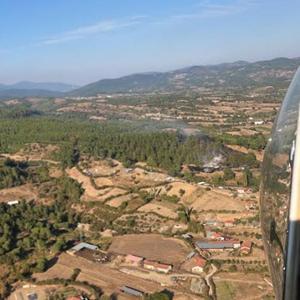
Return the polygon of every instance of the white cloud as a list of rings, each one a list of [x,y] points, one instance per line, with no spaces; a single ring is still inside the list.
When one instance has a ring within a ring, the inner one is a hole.
[[[195,12],[183,14],[175,15],[171,16],[169,21],[182,21],[192,19],[197,19],[214,18],[233,15],[241,13],[246,11],[258,3],[256,0],[235,0],[233,1],[228,1],[224,3],[225,1],[220,2],[216,1],[203,1],[199,3],[195,9]]]
[[[126,19],[118,20],[109,20],[103,21],[90,25],[76,28],[76,29],[64,32],[52,37],[46,39],[42,41],[39,45],[49,45],[62,43],[70,41],[75,40],[83,39],[97,34],[114,31],[128,27],[135,26],[141,23],[145,16],[135,16]]]

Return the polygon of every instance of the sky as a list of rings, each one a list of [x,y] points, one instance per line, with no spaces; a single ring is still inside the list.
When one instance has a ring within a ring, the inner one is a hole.
[[[63,82],[82,85],[104,78],[112,78],[139,72],[166,71],[188,66],[212,64],[242,60],[255,61],[283,57],[300,57],[300,0],[50,0],[46,1],[32,0],[0,0],[0,83],[7,84],[25,80],[41,82]]]

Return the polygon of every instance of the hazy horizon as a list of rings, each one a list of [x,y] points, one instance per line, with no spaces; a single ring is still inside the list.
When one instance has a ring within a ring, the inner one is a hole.
[[[268,60],[278,57],[299,57],[300,41],[300,26],[297,13],[300,8],[300,3],[295,0],[289,1],[289,5],[283,0],[272,1],[244,0],[188,0],[184,2],[177,0],[143,2],[135,0],[124,0],[121,5],[117,0],[101,1],[91,0],[87,2],[76,0],[71,2],[64,0],[55,0],[50,3],[33,1],[3,0],[0,4],[0,26],[5,29],[0,36],[0,64],[1,68],[0,83],[11,84],[21,81],[48,82],[61,82],[78,85],[82,85],[106,78],[115,78],[135,73],[162,72],[195,65],[210,65],[241,60],[252,61]]]

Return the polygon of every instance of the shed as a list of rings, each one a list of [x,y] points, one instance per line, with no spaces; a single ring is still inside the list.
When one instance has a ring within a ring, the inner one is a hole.
[[[120,289],[122,292],[127,294],[130,295],[138,297],[142,297],[144,296],[144,292],[141,291],[131,287],[125,286],[121,287]]]

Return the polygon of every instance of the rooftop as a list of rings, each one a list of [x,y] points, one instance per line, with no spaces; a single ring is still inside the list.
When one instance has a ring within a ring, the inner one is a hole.
[[[227,241],[199,241],[195,243],[198,248],[205,249],[221,249],[230,248],[234,248],[234,245],[238,244],[241,242],[234,240],[231,240]]]
[[[76,252],[82,249],[86,248],[92,250],[96,250],[99,248],[96,246],[88,243],[82,242],[71,248],[71,250],[75,252]]]

